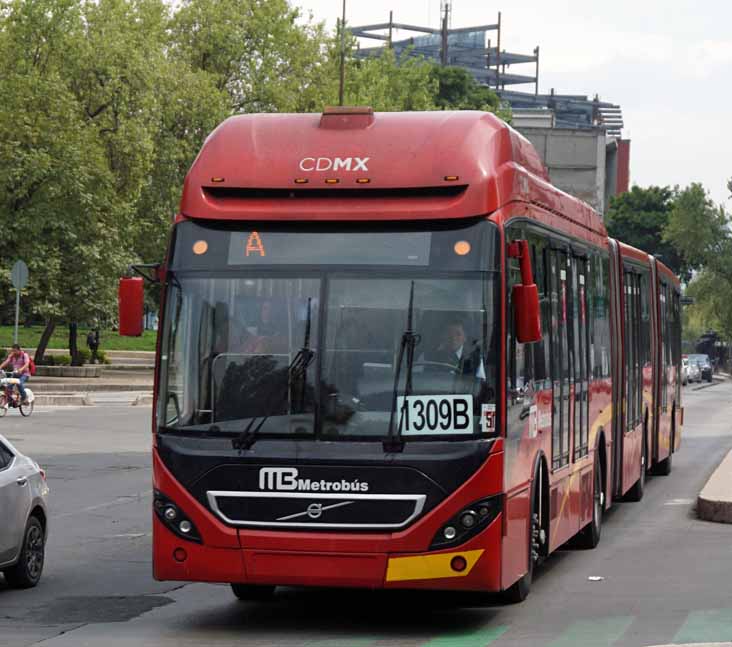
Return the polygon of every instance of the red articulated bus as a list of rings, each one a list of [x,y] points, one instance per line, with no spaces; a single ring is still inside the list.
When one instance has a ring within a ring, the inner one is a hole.
[[[210,135],[187,176],[165,263],[157,274],[164,285],[154,407],[154,574],[157,579],[231,583],[238,598],[265,598],[278,585],[504,591],[509,599],[522,600],[528,593],[535,565],[569,540],[591,548],[599,542],[603,513],[616,498],[641,499],[647,470],[668,474],[681,433],[679,281],[658,259],[609,238],[599,216],[588,206],[553,187],[531,143],[493,115],[476,112],[374,113],[368,108],[339,108],[316,115],[248,115],[229,118]]]

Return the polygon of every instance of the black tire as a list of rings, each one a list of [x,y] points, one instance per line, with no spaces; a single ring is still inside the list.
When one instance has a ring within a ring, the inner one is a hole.
[[[664,459],[656,464],[654,470],[654,474],[661,476],[667,476],[672,472],[673,453],[675,442],[675,425],[672,425],[671,440],[671,445],[669,449],[669,455]],[[673,410],[672,416],[675,416],[675,407]]]
[[[4,392],[3,392],[1,393],[0,394],[0,417],[2,417],[6,415],[8,410],[8,407],[7,398]]]
[[[593,491],[593,515],[592,519],[580,532],[577,536],[577,547],[583,549],[594,549],[600,542],[605,499],[604,486],[604,476],[600,462],[597,453],[594,466]]]
[[[636,482],[627,493],[625,499],[626,501],[635,502],[641,501],[643,497],[645,485],[647,464],[645,439],[644,441],[641,455],[640,476]]]
[[[533,571],[541,556],[539,551],[543,549],[539,541],[539,536],[543,531],[539,515],[540,505],[539,507],[538,494],[539,490],[537,486],[538,479],[542,478],[540,469],[536,474],[533,481],[531,498],[532,502],[530,518],[530,524],[528,540],[528,571],[511,586],[503,592],[502,596],[505,602],[512,604],[523,602],[528,596],[530,591],[533,578]]]
[[[34,407],[34,401],[28,402],[30,403],[20,405],[19,408],[21,415],[25,417],[29,417],[33,413]]]
[[[234,594],[239,600],[248,601],[265,601],[270,599],[273,597],[276,586],[243,584],[237,583],[231,583],[231,588]]]
[[[4,571],[6,582],[10,587],[22,589],[31,588],[37,585],[41,577],[45,558],[45,533],[41,523],[37,517],[31,515],[26,526],[21,553],[16,564]]]
[[[673,454],[669,454],[669,456],[658,463],[655,468],[654,473],[660,476],[667,476],[671,473],[672,469],[672,460]]]

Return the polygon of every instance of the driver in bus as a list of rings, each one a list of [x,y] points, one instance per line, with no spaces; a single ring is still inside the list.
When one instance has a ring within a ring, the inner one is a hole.
[[[463,375],[472,375],[479,380],[485,381],[486,377],[485,368],[479,345],[475,344],[472,350],[466,349],[466,338],[464,322],[456,318],[448,321],[442,333],[441,340],[438,346],[432,353],[428,353],[426,359],[431,362],[451,365],[456,374]]]

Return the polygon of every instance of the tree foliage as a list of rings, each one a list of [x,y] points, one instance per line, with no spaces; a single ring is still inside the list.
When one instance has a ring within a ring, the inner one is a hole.
[[[460,110],[477,110],[493,112],[510,122],[510,110],[502,106],[498,95],[488,87],[480,85],[466,69],[460,67],[432,64],[431,76],[437,81],[437,96],[435,102],[436,106],[441,109]]]
[[[612,198],[605,219],[605,224],[609,235],[658,257],[676,273],[689,279],[691,268],[671,241],[664,239],[664,233],[669,223],[674,206],[675,194],[671,188],[654,186],[643,188],[634,185],[631,190]]]
[[[437,85],[431,74],[431,64],[418,58],[410,57],[406,52],[398,59],[393,50],[386,48],[380,56],[351,60],[347,71],[344,95],[345,103],[352,105],[368,105],[379,111],[394,111],[427,110],[435,109],[435,96],[437,92]]]
[[[207,135],[227,116],[243,112],[317,112],[338,99],[339,37],[285,0],[183,0],[178,4],[161,0],[0,0],[0,193],[0,225],[12,246],[0,247],[0,300],[10,303],[9,269],[17,257],[29,263],[30,283],[23,296],[24,310],[50,324],[113,320],[116,315],[116,284],[130,263],[157,261],[163,256],[171,220],[177,208],[184,177]],[[391,49],[366,60],[355,57],[353,38],[347,41],[346,103],[371,105],[377,110],[477,109],[498,110],[497,98],[491,91],[479,87],[465,72],[439,68],[432,62],[405,56],[398,60]]]
[[[701,184],[695,183],[679,192],[675,199],[668,223],[664,232],[664,240],[672,244],[692,266],[704,268],[706,272],[712,272],[732,283],[732,233],[730,229],[730,219],[722,207],[714,204]]]

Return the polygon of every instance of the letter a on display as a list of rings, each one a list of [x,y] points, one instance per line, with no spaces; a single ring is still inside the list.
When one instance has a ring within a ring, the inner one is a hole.
[[[254,231],[249,236],[247,240],[246,247],[246,254],[247,258],[251,254],[257,253],[262,257],[266,256],[266,252],[263,244],[258,232]]]

